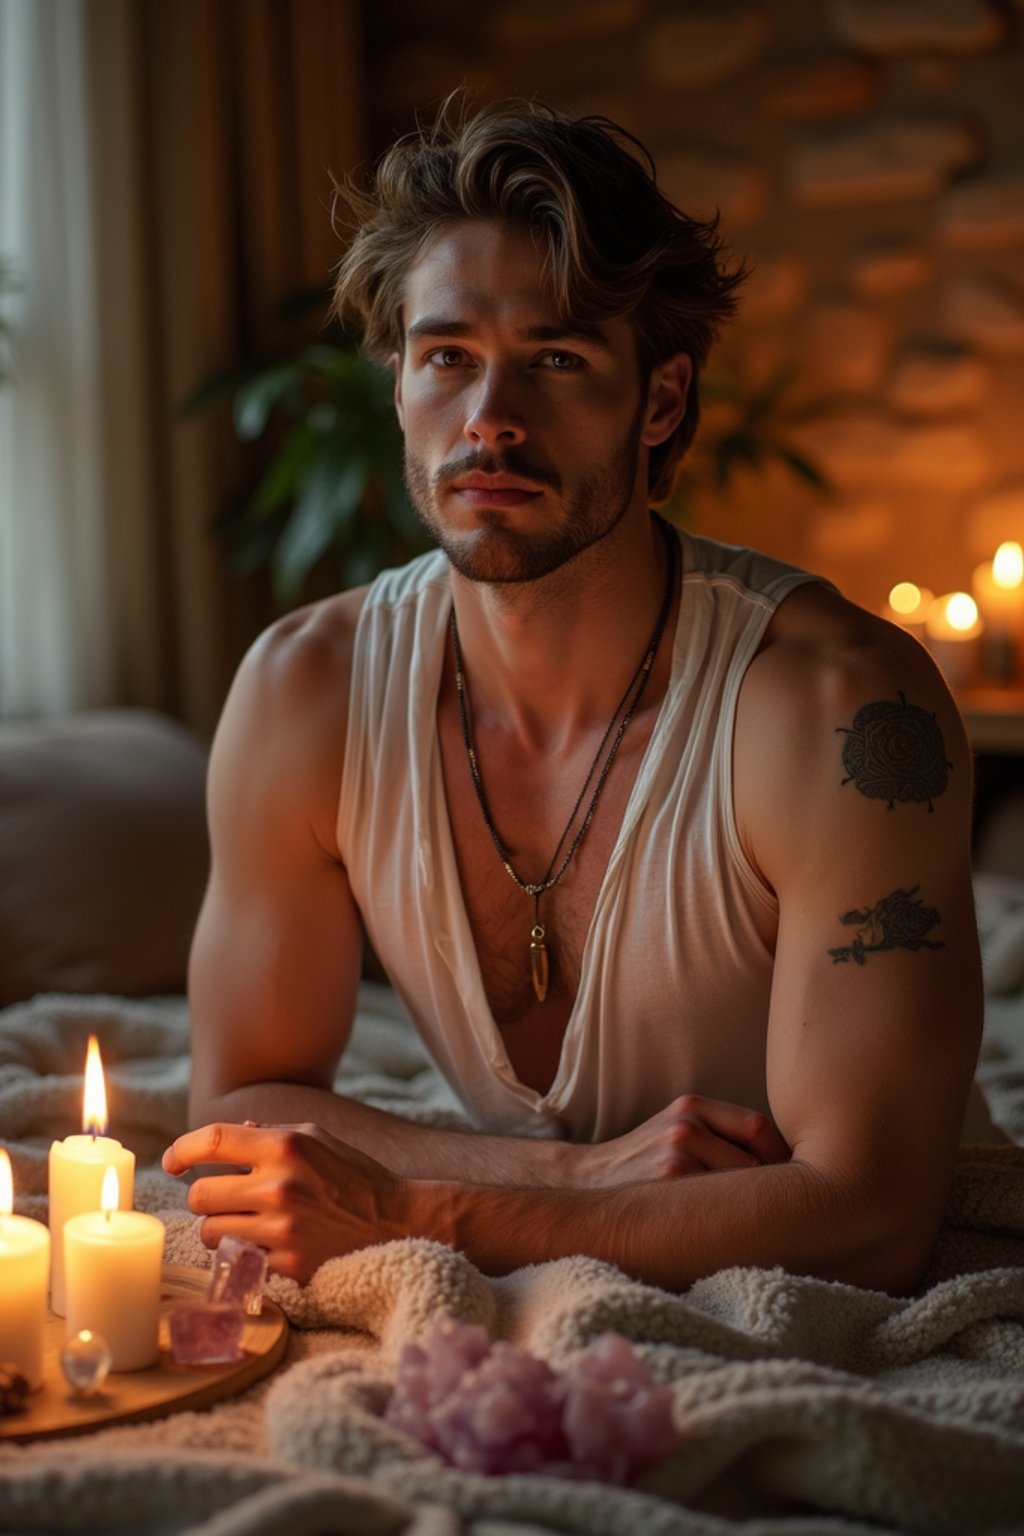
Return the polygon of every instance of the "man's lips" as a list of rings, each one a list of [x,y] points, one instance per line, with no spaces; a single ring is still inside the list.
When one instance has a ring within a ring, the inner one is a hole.
[[[458,479],[452,484],[451,489],[470,504],[479,506],[510,507],[520,505],[541,495],[543,489],[536,484],[511,475],[503,474],[490,475],[474,474]]]

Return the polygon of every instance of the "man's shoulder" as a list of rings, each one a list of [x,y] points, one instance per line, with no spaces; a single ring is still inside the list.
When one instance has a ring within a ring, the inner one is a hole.
[[[282,706],[295,705],[326,692],[337,696],[337,690],[346,686],[358,622],[369,588],[365,586],[338,594],[285,614],[265,629],[251,646],[242,663],[237,681],[267,697],[279,696]]]
[[[269,686],[279,683],[287,697],[301,696],[307,685],[317,692],[325,685],[347,689],[356,638],[363,612],[386,613],[429,592],[444,594],[449,590],[447,561],[433,551],[400,567],[384,570],[371,582],[296,609],[278,619],[259,635],[243,662],[243,669]]]
[[[750,683],[778,695],[777,704],[789,695],[806,696],[807,689],[821,702],[834,696],[838,702],[848,691],[890,685],[894,677],[946,694],[945,684],[928,651],[905,631],[842,597],[834,588],[818,583],[807,583],[796,588],[778,605],[750,671]]]
[[[907,722],[921,714],[935,719],[950,750],[963,757],[967,751],[960,714],[942,675],[926,648],[903,630],[843,598],[833,589],[819,585],[800,586],[780,604],[745,678],[738,707],[737,750],[757,753],[761,773],[772,763],[801,783],[821,763],[826,741],[836,733],[854,730],[866,711],[884,712],[887,707],[906,712]]]

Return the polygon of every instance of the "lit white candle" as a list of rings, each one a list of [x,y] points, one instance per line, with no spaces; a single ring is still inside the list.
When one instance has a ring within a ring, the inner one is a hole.
[[[944,673],[949,684],[954,689],[967,687],[976,679],[980,640],[984,627],[979,617],[977,605],[969,593],[955,592],[936,599],[930,608],[925,627],[925,642],[933,657]]]
[[[987,631],[1019,635],[1024,626],[1024,550],[1018,542],[1008,541],[1000,545],[991,562],[985,562],[975,568],[972,579],[972,589]]]
[[[911,582],[900,582],[891,589],[883,617],[905,629],[920,640],[924,640],[926,619],[934,599],[933,593],[926,588],[921,588]]]
[[[50,1234],[41,1222],[13,1215],[13,1183],[9,1154],[0,1148],[0,1361],[12,1363],[27,1379],[30,1389],[37,1389],[43,1381],[43,1346],[50,1247]]]
[[[49,1223],[51,1238],[51,1309],[59,1316],[65,1315],[65,1293],[63,1251],[63,1229],[68,1219],[76,1215],[100,1210],[102,1182],[105,1169],[112,1165],[117,1171],[121,1207],[129,1211],[133,1205],[135,1158],[133,1153],[105,1134],[107,1127],[107,1102],[97,1038],[91,1035],[88,1046],[83,1101],[83,1133],[52,1143],[49,1156]]]
[[[992,560],[976,567],[972,579],[972,588],[985,628],[983,655],[986,673],[995,681],[1007,683],[1015,681],[1019,668],[1020,650],[1024,629],[1024,549],[1016,541],[1006,541],[998,547]]]
[[[86,1328],[102,1335],[110,1346],[112,1371],[134,1371],[151,1365],[158,1359],[161,1277],[165,1230],[158,1217],[119,1208],[117,1172],[111,1167],[104,1173],[100,1211],[73,1216],[64,1226],[64,1251],[66,1286],[66,1330],[69,1338]]]

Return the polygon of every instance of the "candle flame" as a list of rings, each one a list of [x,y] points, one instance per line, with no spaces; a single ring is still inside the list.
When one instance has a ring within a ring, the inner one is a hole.
[[[116,1167],[111,1165],[106,1168],[103,1178],[101,1190],[101,1208],[109,1220],[111,1212],[118,1210],[120,1193],[118,1176]]]
[[[945,616],[950,627],[955,630],[965,632],[971,630],[978,621],[978,608],[974,600],[969,594],[962,592],[954,592],[945,599]]]
[[[105,1135],[108,1123],[108,1114],[104,1078],[98,1043],[96,1035],[90,1035],[86,1060],[83,1105],[83,1131],[94,1136]]]
[[[1006,541],[997,549],[992,562],[992,576],[996,585],[1005,590],[1013,590],[1024,584],[1024,550],[1019,542]]]
[[[13,1180],[10,1159],[6,1150],[0,1148],[0,1218],[11,1215],[13,1210]]]

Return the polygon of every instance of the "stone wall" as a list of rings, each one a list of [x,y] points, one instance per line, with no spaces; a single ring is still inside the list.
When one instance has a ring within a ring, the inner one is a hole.
[[[742,317],[718,353],[699,452],[686,482],[690,525],[730,541],[749,543],[827,573],[857,600],[878,609],[894,581],[908,578],[939,592],[969,585],[972,567],[1005,538],[1024,536],[1024,0],[774,0],[696,5],[670,0],[492,0],[486,8],[463,0],[380,0],[367,11],[375,142],[379,148],[463,82],[483,98],[534,94],[568,110],[605,112],[641,138],[654,153],[665,190],[686,210],[705,216],[717,205],[730,247],[754,266]],[[723,490],[713,484],[714,454],[767,385],[790,378],[756,429],[767,456],[759,467],[730,473]],[[807,458],[831,483],[827,497],[806,486],[771,445]]]

